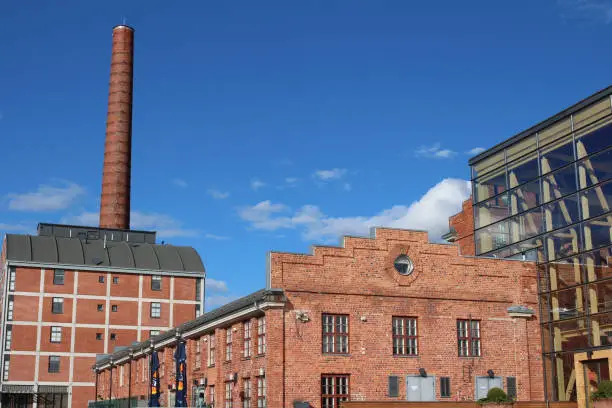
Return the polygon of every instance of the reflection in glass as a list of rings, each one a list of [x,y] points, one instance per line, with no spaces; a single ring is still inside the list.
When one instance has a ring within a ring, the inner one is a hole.
[[[537,206],[541,202],[540,195],[540,180],[536,180],[518,187],[509,191],[510,201],[511,213],[516,214]]]
[[[579,221],[578,202],[577,195],[572,195],[544,206],[544,211],[546,223],[546,231],[554,230]]]
[[[586,192],[581,193],[581,202],[583,206],[583,218],[585,219],[597,216],[607,212],[612,208],[612,182],[608,182],[598,186],[585,191]]]
[[[542,174],[548,173],[573,162],[574,160],[574,151],[571,136],[563,140],[563,145],[559,146],[559,142],[551,146],[543,148],[541,152],[541,158]]]
[[[503,194],[477,205],[475,211],[475,220],[476,228],[478,228],[494,223],[503,219],[509,215],[508,208],[508,198],[507,194]]]
[[[603,248],[583,254],[580,258],[582,267],[585,271],[585,275],[590,282],[612,278],[612,268],[610,265],[610,261],[612,261],[612,247],[606,247],[608,248]]]
[[[578,158],[582,158],[586,156],[597,152],[605,148],[610,146],[610,140],[612,140],[612,123],[599,128],[592,132],[578,138],[576,144]]]
[[[578,163],[580,186],[583,188],[594,185],[612,178],[612,168],[610,164],[612,161],[612,149],[611,149],[586,159]]]
[[[507,190],[506,185],[506,175],[505,168],[503,168],[497,170],[490,174],[480,177],[475,181],[474,188],[474,192],[476,197],[476,201],[479,202],[501,193]]]
[[[589,295],[589,307],[590,313],[612,312],[612,281],[609,280],[592,284],[587,286]]]
[[[612,245],[612,216],[606,216],[583,222],[584,225],[585,247],[589,249]]]
[[[559,290],[575,286],[583,283],[583,270],[579,262],[579,257],[576,256],[539,266],[542,291]],[[553,286],[550,286],[551,276],[557,280],[553,282]]]
[[[537,208],[516,216],[510,220],[511,230],[511,241],[514,242],[521,241],[541,233],[543,229],[542,210],[541,208]]]
[[[574,165],[569,166],[543,177],[542,185],[543,193],[542,201],[545,202],[551,201],[576,191],[577,190],[576,183],[576,178]]]
[[[530,158],[522,158],[512,163],[508,164],[508,181],[510,186],[514,187],[518,185],[537,178],[539,174],[537,154],[530,154]]]
[[[504,246],[509,243],[509,230],[507,221],[502,221],[502,222],[488,226],[475,232],[475,241],[477,253],[484,253]]]
[[[572,227],[550,233],[546,237],[546,242],[547,256],[549,261],[567,257],[576,254],[579,250],[581,246],[580,243],[580,238],[576,227]]]
[[[550,399],[554,401],[576,401],[577,397],[575,381],[571,381],[574,368],[574,353],[557,353],[545,356],[545,365],[547,381],[547,389],[550,394]]]
[[[561,290],[542,295],[542,300],[546,302],[547,307],[545,309],[543,303],[543,311],[546,314],[542,317],[548,321],[554,321],[582,317],[585,312],[583,286],[577,286],[570,289]]]
[[[597,347],[603,344],[608,344],[608,332],[612,332],[612,313],[608,312],[602,312],[604,313],[592,314],[590,319],[593,333],[593,346]],[[602,333],[605,333],[606,337],[605,339],[602,339]]]
[[[587,327],[584,319],[573,319],[569,320],[563,320],[551,323],[551,328],[553,332],[553,347],[555,351],[565,351],[585,348],[589,346]]]

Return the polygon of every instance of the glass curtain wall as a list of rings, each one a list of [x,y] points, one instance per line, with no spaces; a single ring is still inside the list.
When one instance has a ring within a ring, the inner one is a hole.
[[[609,96],[578,112],[562,119],[545,129],[523,139],[502,151],[473,164],[472,169],[476,254],[483,256],[537,260],[547,397],[550,401],[576,400],[575,378],[573,352],[612,347],[612,270],[609,263],[612,259],[612,109]]]

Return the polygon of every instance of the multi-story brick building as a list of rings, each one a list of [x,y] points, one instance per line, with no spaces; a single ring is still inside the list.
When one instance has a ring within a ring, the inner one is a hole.
[[[491,386],[501,386],[520,400],[540,400],[544,398],[539,324],[533,310],[537,305],[537,281],[535,266],[532,262],[480,258],[461,256],[456,245],[430,243],[426,232],[377,228],[372,238],[345,237],[342,247],[315,246],[311,255],[273,252],[269,254],[267,289],[238,300],[152,339],[117,352],[98,361],[95,366],[98,394],[101,399],[138,398],[145,404],[149,394],[150,377],[148,362],[153,349],[160,354],[163,406],[171,406],[174,382],[173,349],[179,341],[187,341],[187,365],[190,399],[193,406],[199,406],[200,393],[206,402],[227,407],[288,407],[303,401],[314,407],[337,407],[340,400],[471,400],[481,397]]]
[[[57,407],[81,407],[94,398],[94,377],[90,369],[97,355],[112,352],[116,346],[125,346],[143,340],[198,316],[202,309],[204,269],[200,257],[193,248],[167,245],[155,245],[155,232],[132,231],[40,224],[38,236],[20,235],[7,235],[4,248],[2,304],[4,312],[2,316],[1,358],[3,362],[2,381],[3,407],[19,402],[44,406],[54,400]]]

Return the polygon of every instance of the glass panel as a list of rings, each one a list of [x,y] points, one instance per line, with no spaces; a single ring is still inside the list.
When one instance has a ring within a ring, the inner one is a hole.
[[[508,221],[502,221],[502,222],[489,226],[477,231],[475,235],[476,249],[478,253],[482,253],[508,245],[509,241],[509,236]]]
[[[574,115],[574,129],[578,130],[589,124],[594,122],[612,113],[610,106],[610,99],[611,98],[607,97],[585,108],[579,112]]]
[[[536,134],[528,137],[507,148],[506,150],[507,160],[509,162],[515,158],[523,156],[536,150]]]
[[[508,208],[508,197],[505,193],[496,197],[483,203],[477,205],[475,210],[476,224],[476,228],[478,228],[494,223],[503,219],[509,215]]]
[[[543,210],[545,217],[545,227],[546,231],[554,230],[579,221],[578,202],[577,195],[573,195],[549,204],[544,205]]]
[[[583,216],[585,219],[609,212],[612,207],[612,182],[608,182],[581,193],[581,201]]]
[[[528,157],[520,159],[508,165],[508,181],[511,188],[537,178],[539,175],[537,154],[532,154]]]
[[[610,339],[612,332],[612,315],[609,311],[591,315],[591,324],[593,335],[593,346],[597,347],[602,345],[609,344]]]
[[[585,311],[583,286],[578,286],[573,288],[558,291],[543,295],[542,298],[544,300],[548,299],[545,304],[548,305],[545,309],[543,306],[543,318],[546,321],[554,321],[580,317],[584,315]]]
[[[510,220],[511,232],[511,242],[515,242],[523,240],[539,234],[543,231],[542,208],[537,208],[516,216]]]
[[[612,244],[612,215],[606,216],[584,222],[584,244],[586,249],[608,246]]]
[[[576,401],[577,397],[575,381],[570,381],[573,377],[575,378],[576,373],[573,373],[574,369],[574,353],[558,353],[545,356],[545,366],[546,374],[547,394],[550,401]]]
[[[612,166],[609,165],[612,163],[612,149],[611,149],[586,159],[578,163],[579,184],[581,188],[585,188],[594,185],[612,178]]]
[[[582,364],[583,372],[581,374],[585,380],[585,394],[588,405],[589,408],[597,407],[601,407],[600,403],[592,401],[593,394],[598,391],[600,382],[610,380],[610,371],[607,357],[602,359],[598,359],[583,361]],[[608,405],[605,401],[603,406]]]
[[[560,170],[543,177],[542,190],[543,197],[542,198],[542,202],[547,202],[561,197],[565,195],[573,193],[577,190],[576,181],[576,177],[574,165],[571,165]]]
[[[578,261],[581,259],[577,256],[564,259],[560,261],[552,262],[540,268],[542,288],[548,290],[558,290],[568,288],[583,283],[583,269]]]
[[[474,193],[476,198],[476,202],[479,202],[506,191],[506,177],[505,168],[502,168],[477,179],[474,184]]]
[[[578,158],[582,158],[597,152],[612,145],[612,124],[608,124],[602,127],[602,126],[598,124],[582,132],[577,133],[576,138],[576,150]]]
[[[505,162],[504,156],[504,152],[502,151],[498,153],[483,160],[479,162],[474,164],[472,167],[473,178],[475,178],[486,173],[488,173],[499,167],[503,166]]]
[[[580,238],[576,226],[551,233],[546,236],[546,245],[548,260],[550,261],[555,260],[560,258],[564,258],[577,253],[581,247],[580,242]]]
[[[530,239],[505,248],[494,254],[493,256],[499,258],[505,258],[536,261],[544,262],[545,260],[542,243],[542,238],[538,238],[534,239]]]
[[[540,180],[536,180],[529,183],[521,185],[521,186],[514,189],[509,192],[511,213],[516,214],[537,206],[541,202],[540,185]]]
[[[612,278],[612,269],[610,266],[610,261],[612,261],[612,247],[602,248],[582,255],[581,260],[582,266],[585,271],[585,276],[587,276],[587,280],[591,282],[599,280]]]
[[[543,130],[538,133],[539,143],[540,146],[543,146],[559,139],[569,134],[571,130],[571,124],[570,119],[571,118],[567,117],[555,123],[547,128]]]
[[[574,150],[571,136],[569,136],[541,149],[540,153],[541,157],[541,172],[544,174],[574,162]]]
[[[543,339],[542,345],[542,349],[543,353],[547,353],[552,352],[552,336],[549,322],[541,325],[542,341]],[[543,299],[540,300],[543,301]]]
[[[553,346],[555,351],[563,351],[587,348],[589,346],[587,330],[585,319],[573,319],[569,320],[563,320],[551,323],[551,327],[553,332]]]
[[[611,280],[590,284],[587,286],[589,303],[589,310],[591,314],[595,313],[612,312],[612,281]]]

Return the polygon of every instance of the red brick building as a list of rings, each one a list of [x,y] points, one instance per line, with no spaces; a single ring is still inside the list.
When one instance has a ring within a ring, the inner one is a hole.
[[[94,378],[91,368],[97,355],[111,352],[118,346],[125,346],[143,340],[198,316],[202,309],[204,290],[204,266],[194,248],[155,244],[155,233],[44,224],[39,224],[39,236],[7,235],[5,240],[1,299],[4,312],[1,316],[2,397],[4,406],[19,402],[36,406],[55,400],[55,407],[82,407],[94,398]]]
[[[144,343],[138,344],[99,360],[95,366],[98,395],[101,399],[134,397],[146,401],[149,390],[148,360],[152,349],[157,350],[163,363],[161,370],[164,403],[172,399],[174,378],[173,349],[178,341],[187,341],[187,366],[190,400],[197,407],[200,393],[208,403],[229,407],[291,407],[297,402],[306,402],[314,407],[335,407],[341,399],[362,400],[471,400],[479,397],[493,386],[501,386],[520,400],[544,400],[539,326],[534,311],[537,305],[537,286],[535,265],[529,262],[460,256],[456,245],[429,243],[427,233],[406,230],[376,229],[373,238],[344,237],[343,247],[314,246],[312,255],[270,252],[267,289],[238,300]]]

